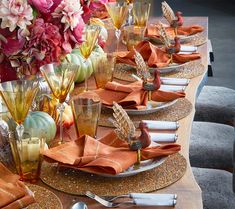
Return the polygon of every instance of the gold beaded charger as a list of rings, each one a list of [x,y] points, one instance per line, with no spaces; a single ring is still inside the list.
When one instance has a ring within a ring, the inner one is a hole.
[[[87,190],[103,196],[111,196],[124,194],[133,193],[149,192],[161,189],[170,185],[174,183],[180,179],[186,172],[187,164],[186,160],[181,154],[177,153],[168,157],[165,162],[158,167],[148,171],[137,174],[138,175],[122,178],[109,178],[87,173],[77,170],[69,168],[65,168],[58,170],[56,165],[44,162],[42,166],[41,179],[44,183],[51,187],[55,189],[69,194],[78,195],[84,195]]]
[[[52,192],[47,189],[37,185],[27,183],[28,188],[34,193],[34,198],[35,196],[36,203],[33,204],[27,207],[27,209],[38,209],[36,208],[45,209],[63,209],[62,203],[61,202],[59,198]]]
[[[203,64],[201,64],[201,60],[196,60],[198,61],[192,61],[187,63],[181,67],[179,68],[177,68],[177,70],[162,74],[160,75],[163,77],[183,78],[185,78],[190,79],[198,76],[203,74],[205,72],[205,68]],[[132,82],[136,81],[136,79],[132,77],[132,74],[136,75],[136,71],[133,67],[131,68],[128,66],[124,64],[117,64],[114,71],[114,78],[120,80]]]
[[[188,99],[184,98],[181,98],[177,100],[177,102],[170,106],[153,113],[149,114],[139,115],[129,115],[130,118],[134,123],[136,127],[140,126],[138,125],[141,120],[149,120],[168,121],[172,121],[176,122],[190,114],[193,108],[192,104],[191,103]],[[99,125],[102,126],[109,127],[113,127],[113,126],[112,122],[108,119],[113,117],[112,114],[113,113],[111,109],[102,109],[102,110],[99,121]]]

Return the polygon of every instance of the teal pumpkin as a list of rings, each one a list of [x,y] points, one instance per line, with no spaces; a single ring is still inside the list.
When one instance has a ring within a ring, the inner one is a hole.
[[[74,80],[76,83],[80,83],[84,81],[86,76],[89,78],[92,74],[94,70],[95,66],[95,59],[99,56],[104,53],[103,49],[99,46],[97,46],[91,54],[89,58],[88,58],[86,62],[81,53],[79,49],[73,49],[72,53],[67,55],[67,59],[71,62],[80,65],[80,69],[77,73]]]
[[[51,140],[55,138],[56,132],[56,125],[54,120],[48,113],[40,111],[36,111],[34,112],[29,112],[29,113],[26,118],[23,125],[24,125],[24,129],[25,131],[30,133],[32,137],[33,136],[45,136],[46,138],[46,142],[49,143],[50,141]],[[13,125],[15,128],[15,122],[11,119],[12,120],[8,121],[9,127],[13,128]],[[14,126],[13,124],[14,122]]]

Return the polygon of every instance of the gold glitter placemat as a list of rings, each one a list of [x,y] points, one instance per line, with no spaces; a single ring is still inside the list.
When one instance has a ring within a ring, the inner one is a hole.
[[[143,172],[133,176],[122,178],[111,178],[103,177],[79,171],[80,170],[71,169],[67,168],[59,171],[58,172],[56,167],[48,163],[43,163],[42,171],[41,176],[42,181],[49,186],[57,190],[67,193],[77,195],[83,195],[88,190],[102,196],[111,196],[132,193],[149,192],[161,189],[170,185],[179,180],[184,174],[186,170],[187,164],[186,159],[178,153],[168,157],[164,163],[157,167],[149,171]]]
[[[191,103],[185,98],[181,98],[174,104],[166,108],[153,113],[141,115],[129,115],[129,116],[134,123],[137,128],[139,123],[142,120],[150,120],[169,121],[173,121],[175,122],[189,115],[193,108]],[[113,124],[107,119],[112,118],[113,118],[111,109],[102,109],[102,113],[100,117],[99,124],[101,126],[109,127],[113,127]]]
[[[61,202],[59,198],[52,192],[47,189],[37,185],[30,184],[26,184],[29,188],[34,194],[36,202],[36,203],[33,204],[27,207],[27,209],[63,209],[62,203]]]
[[[196,60],[198,61],[194,61],[190,62],[174,71],[167,73],[161,74],[162,77],[168,77],[181,78],[185,78],[190,79],[198,76],[203,74],[205,70],[205,68],[203,64],[202,65],[200,60]],[[114,72],[114,78],[121,80],[132,82],[137,81],[131,75],[131,74],[135,74],[136,76],[136,70],[133,68],[129,68],[131,67],[124,64],[117,64],[115,69]]]

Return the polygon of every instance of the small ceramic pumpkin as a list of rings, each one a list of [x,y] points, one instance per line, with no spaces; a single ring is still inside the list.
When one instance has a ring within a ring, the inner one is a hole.
[[[57,125],[59,125],[59,112],[57,108],[58,102],[58,100],[51,95],[45,95],[41,101],[40,102],[39,109],[42,111],[46,112],[53,118]],[[73,125],[74,121],[71,107],[66,103],[64,103],[65,107],[65,108],[62,119],[63,123],[63,127],[69,128],[69,127]]]

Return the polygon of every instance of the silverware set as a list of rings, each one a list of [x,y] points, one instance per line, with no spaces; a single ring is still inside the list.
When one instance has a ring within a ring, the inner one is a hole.
[[[86,195],[86,196],[90,198],[95,200],[104,206],[110,208],[118,207],[122,205],[128,205],[147,206],[175,206],[177,202],[177,195],[175,194],[157,194],[131,193],[127,195],[124,195],[116,196],[108,200],[105,199],[87,190]],[[117,201],[122,199],[125,198],[125,200],[123,201]]]

